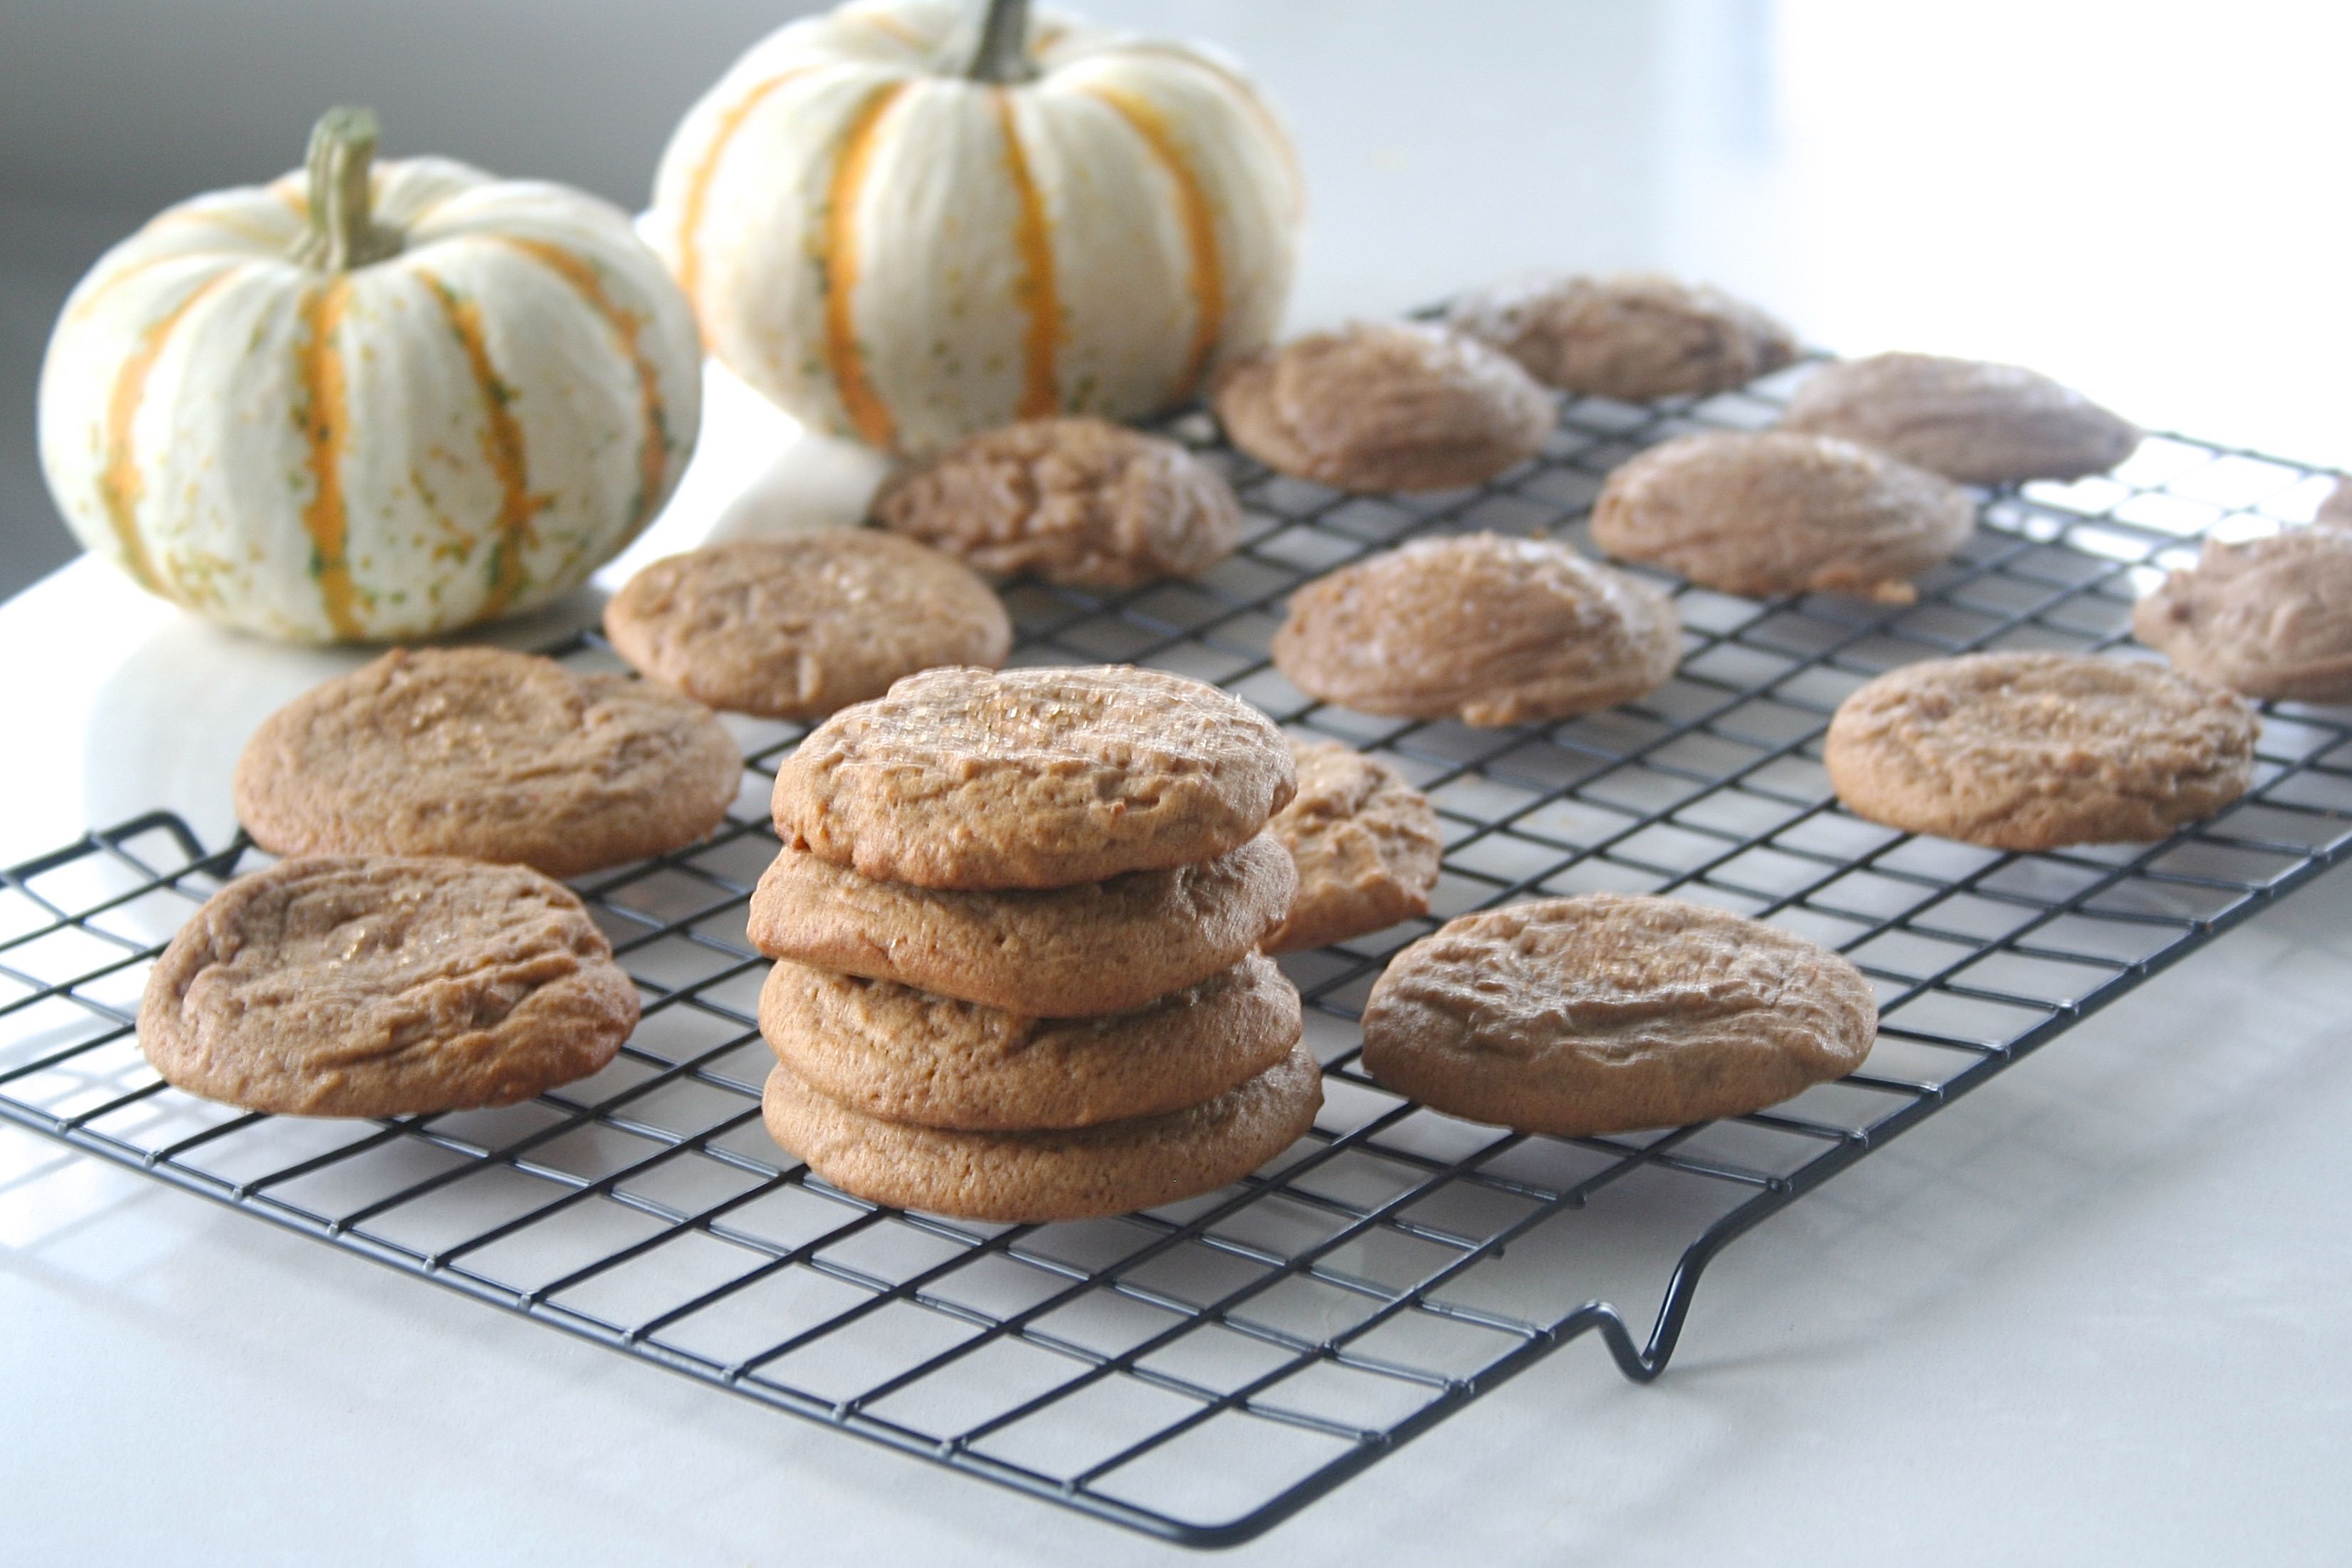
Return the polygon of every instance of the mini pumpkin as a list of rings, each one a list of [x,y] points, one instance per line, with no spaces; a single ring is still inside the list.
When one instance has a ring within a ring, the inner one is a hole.
[[[648,522],[677,484],[700,416],[700,352],[686,300],[617,207],[554,183],[505,181],[435,157],[375,163],[373,115],[331,110],[313,133],[309,168],[268,185],[207,193],[169,209],[103,256],[70,296],[47,347],[39,397],[41,460],[55,500],[80,540],[157,592],[234,626],[292,641],[374,641],[420,637],[532,607],[580,583]]]
[[[1271,340],[1288,289],[1302,196],[1290,145],[1256,91],[1233,66],[1194,47],[1129,39],[1045,14],[1031,26],[1026,1],[865,0],[785,26],[749,51],[685,117],[661,161],[649,233],[694,302],[708,348],[744,380],[807,424],[926,456],[976,431],[1063,412],[1133,419],[1192,400],[1219,366]]]

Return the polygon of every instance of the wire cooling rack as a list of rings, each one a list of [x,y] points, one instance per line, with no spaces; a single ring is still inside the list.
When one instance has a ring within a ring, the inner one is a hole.
[[[0,874],[0,1116],[133,1169],[718,1386],[1115,1522],[1197,1546],[1232,1544],[1260,1533],[1575,1337],[1595,1331],[1627,1377],[1647,1381],[1665,1366],[1706,1263],[1748,1229],[2346,853],[2352,833],[2352,711],[2267,706],[2253,791],[2220,818],[2161,842],[2018,856],[1888,831],[1836,807],[1817,756],[1830,710],[1866,677],[1903,662],[1979,648],[2105,649],[2125,642],[2134,592],[2209,536],[2252,535],[2309,519],[2327,476],[2187,440],[2153,437],[2116,476],[1991,496],[1975,539],[1903,609],[1824,597],[1749,601],[1676,584],[1688,649],[1678,676],[1639,702],[1566,723],[1500,730],[1373,719],[1307,700],[1265,661],[1285,595],[1307,578],[1414,535],[1483,528],[1575,539],[1602,475],[1641,445],[1691,430],[1769,423],[1787,376],[1735,395],[1646,408],[1575,402],[1541,457],[1476,490],[1407,499],[1350,497],[1268,473],[1221,446],[1198,415],[1170,427],[1232,475],[1250,512],[1245,548],[1203,578],[1106,599],[1026,584],[1010,591],[1021,664],[1136,661],[1225,684],[1301,733],[1326,733],[1387,758],[1433,798],[1449,843],[1431,918],[1282,963],[1307,1000],[1307,1040],[1327,1066],[1328,1104],[1313,1134],[1261,1173],[1215,1195],[1124,1218],[1042,1227],[991,1227],[877,1208],[828,1188],[766,1138],[757,1103],[770,1058],[753,1026],[763,963],[745,941],[747,894],[777,847],[765,821],[768,785],[797,727],[739,722],[751,762],[730,824],[705,845],[577,883],[646,997],[644,1024],[605,1072],[512,1109],[368,1122],[248,1115],[164,1087],[139,1056],[131,1022],[152,955],[201,898],[261,857],[244,841],[207,852],[174,817],[148,816]],[[1449,916],[1524,896],[1596,890],[1676,893],[1784,925],[1847,952],[1878,988],[1882,1036],[1863,1071],[1759,1114],[1649,1134],[1576,1139],[1521,1136],[1422,1111],[1377,1088],[1356,1067],[1358,1010],[1388,955]],[[601,640],[583,636],[553,652],[582,665],[618,666]]]

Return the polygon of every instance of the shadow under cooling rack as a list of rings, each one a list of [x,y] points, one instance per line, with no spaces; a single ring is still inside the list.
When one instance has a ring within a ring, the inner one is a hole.
[[[1124,1218],[1040,1227],[992,1227],[877,1208],[829,1188],[767,1139],[757,1103],[769,1057],[752,1021],[764,965],[744,937],[748,894],[778,846],[765,821],[768,784],[797,727],[730,719],[751,760],[730,822],[706,844],[576,883],[645,995],[644,1023],[607,1071],[520,1107],[375,1122],[252,1115],[171,1091],[143,1062],[131,1025],[151,957],[205,895],[264,858],[245,842],[208,851],[174,817],[148,816],[0,874],[0,1116],[152,1176],[710,1384],[1107,1520],[1196,1546],[1248,1540],[1587,1330],[1639,1381],[1664,1367],[1706,1263],[1745,1230],[2343,855],[2352,840],[2352,712],[2268,706],[2254,790],[2223,815],[2162,842],[2013,856],[1885,831],[1837,808],[1818,759],[1827,715],[1859,683],[1896,664],[1978,648],[2105,649],[2125,642],[2134,594],[2201,543],[2307,521],[2328,476],[2184,440],[2153,437],[2116,476],[1990,496],[1975,539],[1904,608],[1826,598],[1743,601],[1643,573],[1678,595],[1687,648],[1676,678],[1636,703],[1564,723],[1494,730],[1371,718],[1311,703],[1266,663],[1284,598],[1304,580],[1412,536],[1480,528],[1587,540],[1583,515],[1605,472],[1639,447],[1687,430],[1768,424],[1780,392],[1771,384],[1688,406],[1574,402],[1543,455],[1480,489],[1405,499],[1351,497],[1272,475],[1220,445],[1197,416],[1169,427],[1232,476],[1249,510],[1244,549],[1201,579],[1103,598],[1024,583],[1009,590],[1020,664],[1136,661],[1225,684],[1300,733],[1330,735],[1391,762],[1437,803],[1448,848],[1431,917],[1281,963],[1307,999],[1307,1041],[1326,1065],[1328,1104],[1313,1134],[1254,1177],[1214,1195]],[[1780,925],[1847,952],[1878,988],[1882,1035],[1863,1071],[1757,1115],[1635,1136],[1526,1137],[1427,1113],[1377,1088],[1356,1067],[1358,1009],[1389,954],[1454,915],[1524,896],[1599,890],[1676,893]],[[583,666],[619,667],[601,641],[583,636],[551,652]]]

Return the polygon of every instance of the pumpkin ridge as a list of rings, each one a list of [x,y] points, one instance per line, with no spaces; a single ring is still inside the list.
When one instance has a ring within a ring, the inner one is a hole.
[[[312,539],[316,559],[313,564],[323,608],[338,638],[356,642],[364,632],[355,611],[356,594],[346,555],[348,518],[340,463],[349,435],[348,372],[334,339],[348,303],[349,277],[340,274],[305,294],[299,309],[310,332],[302,349],[298,378],[307,398],[301,423],[308,446],[307,465],[314,480],[313,496],[302,513],[304,526]]]
[[[501,498],[489,559],[490,584],[481,612],[485,620],[503,612],[526,584],[522,557],[531,533],[531,519],[544,502],[529,492],[527,460],[522,432],[508,404],[513,395],[489,358],[478,302],[457,296],[439,277],[420,267],[414,274],[436,298],[465,354],[486,415],[480,447],[500,485]]]
[[[824,68],[806,64],[782,72],[757,84],[721,115],[719,124],[689,178],[681,205],[678,234],[677,279],[696,312],[699,329],[702,307],[698,294],[702,267],[698,235],[707,210],[709,191],[726,151],[750,114],[772,93],[793,80]],[[708,343],[709,332],[701,333]]]
[[[1223,331],[1224,298],[1223,270],[1213,207],[1198,174],[1187,162],[1166,120],[1156,107],[1127,89],[1090,82],[1080,89],[1112,108],[1138,136],[1176,185],[1192,267],[1189,286],[1197,311],[1195,330],[1183,370],[1170,395],[1170,402],[1180,405],[1193,399]]]
[[[1017,412],[1022,419],[1044,418],[1059,411],[1056,355],[1060,335],[1059,305],[1046,213],[1017,131],[1010,92],[1002,87],[992,89],[993,104],[1004,141],[1007,171],[1018,202],[1014,243],[1024,271],[1014,290],[1015,300],[1029,313],[1029,329],[1024,340],[1024,393]]]
[[[1217,83],[1243,108],[1270,144],[1277,150],[1288,178],[1290,200],[1286,204],[1293,222],[1304,214],[1305,173],[1297,151],[1267,101],[1248,78],[1216,59],[1181,45],[1153,39],[1121,39],[1118,46],[1118,53],[1145,56],[1190,67]]]
[[[887,448],[895,431],[892,414],[867,378],[856,336],[852,306],[858,266],[853,210],[871,163],[877,124],[910,83],[898,79],[876,88],[859,106],[844,134],[828,189],[822,247],[825,281],[825,356],[845,413],[856,432],[873,446]]]
[[[668,421],[656,371],[642,344],[643,320],[613,299],[592,265],[577,254],[553,243],[517,235],[500,235],[491,236],[519,250],[559,276],[604,319],[618,339],[638,381],[642,432],[639,460],[640,489],[632,505],[632,517],[624,539],[633,539],[649,520],[656,498],[662,495],[668,465]]]
[[[107,459],[97,484],[108,517],[123,549],[125,562],[135,580],[150,591],[176,600],[184,600],[176,584],[166,588],[137,526],[136,508],[146,486],[134,455],[133,427],[143,399],[147,380],[172,333],[196,304],[241,270],[245,264],[239,261],[225,267],[194,288],[164,316],[145,329],[136,350],[120,367],[109,397],[106,424]]]

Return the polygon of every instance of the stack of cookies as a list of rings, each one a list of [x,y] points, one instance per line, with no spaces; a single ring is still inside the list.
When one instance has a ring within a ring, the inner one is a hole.
[[[772,804],[783,848],[754,894],[750,936],[776,963],[760,1000],[761,1030],[779,1058],[765,1091],[765,1121],[777,1141],[835,1186],[875,1202],[987,1221],[1037,1222],[1123,1213],[1214,1190],[1263,1164],[1308,1130],[1322,1100],[1318,1063],[1302,1049],[1298,996],[1256,948],[1287,914],[1297,880],[1290,854],[1263,830],[1295,790],[1293,755],[1282,733],[1249,706],[1213,687],[1162,673],[1112,666],[1079,669],[936,669],[899,681],[884,697],[844,710],[809,735],[779,771]]]

